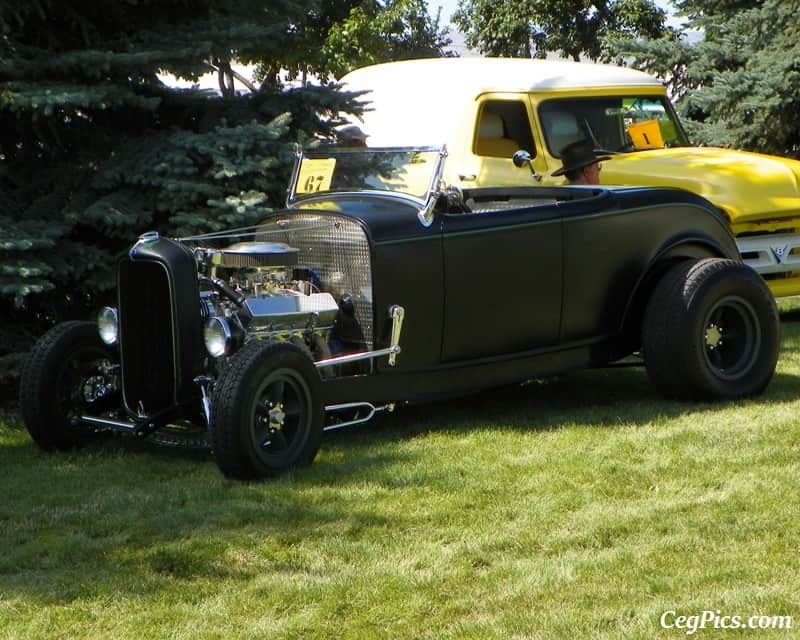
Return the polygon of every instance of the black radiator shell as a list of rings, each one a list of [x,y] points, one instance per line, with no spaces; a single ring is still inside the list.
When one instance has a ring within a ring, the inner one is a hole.
[[[152,235],[145,241],[140,240],[118,264],[118,298],[123,396],[127,410],[138,416],[149,416],[192,401],[198,397],[198,387],[192,380],[201,373],[204,354],[203,333],[196,262],[190,251],[179,243]]]

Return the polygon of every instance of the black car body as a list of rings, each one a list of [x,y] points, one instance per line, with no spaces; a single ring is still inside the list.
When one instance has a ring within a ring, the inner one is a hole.
[[[104,310],[96,323],[65,323],[44,336],[32,353],[23,375],[21,399],[24,420],[35,441],[46,449],[71,447],[85,430],[111,428],[156,438],[194,428],[208,433],[222,472],[235,477],[261,477],[314,459],[323,429],[363,422],[394,404],[529,379],[584,367],[602,366],[643,350],[650,378],[667,395],[682,398],[733,398],[761,392],[773,375],[779,346],[779,325],[774,302],[762,280],[740,260],[733,237],[720,214],[704,199],[682,190],[662,188],[534,187],[465,190],[449,189],[441,181],[447,151],[433,148],[396,149],[320,149],[299,154],[286,207],[255,227],[176,240],[145,233],[118,266],[118,307]]]

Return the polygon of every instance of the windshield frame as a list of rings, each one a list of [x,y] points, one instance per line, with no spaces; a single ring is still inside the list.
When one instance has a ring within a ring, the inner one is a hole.
[[[321,145],[305,148],[298,146],[295,153],[295,160],[286,200],[287,207],[295,207],[303,202],[316,199],[340,196],[346,194],[370,195],[401,199],[413,205],[418,211],[418,218],[425,227],[432,223],[434,206],[444,187],[443,182],[444,161],[447,156],[447,146],[380,147],[345,147],[330,145]],[[357,154],[362,155],[372,154],[376,155],[382,154],[416,153],[431,153],[436,154],[430,177],[423,193],[419,195],[398,190],[367,189],[363,188],[346,189],[330,189],[306,193],[298,191],[298,183],[300,178],[302,165],[305,159],[320,159],[327,157],[337,157]]]

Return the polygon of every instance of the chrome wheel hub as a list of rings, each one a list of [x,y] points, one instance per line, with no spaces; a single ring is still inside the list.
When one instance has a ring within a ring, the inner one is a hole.
[[[280,429],[283,427],[286,415],[283,409],[283,403],[281,402],[270,405],[268,416],[268,425],[270,429]]]
[[[709,349],[713,350],[722,345],[722,339],[723,329],[714,323],[712,323],[707,326],[705,333],[705,344]]]

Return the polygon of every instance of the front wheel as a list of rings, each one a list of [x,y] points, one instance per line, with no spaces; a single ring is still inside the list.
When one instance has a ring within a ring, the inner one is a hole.
[[[773,376],[780,346],[780,323],[774,299],[762,278],[749,267],[738,261],[722,259],[704,259],[682,262],[672,267],[661,280],[647,307],[644,319],[642,341],[648,374],[658,389],[667,396],[684,399],[729,399],[754,395],[763,391]]]
[[[81,414],[97,414],[119,405],[119,394],[115,351],[100,341],[96,323],[71,321],[57,325],[39,339],[30,353],[22,372],[20,383],[20,405],[23,422],[34,441],[44,450],[63,450],[76,445],[87,432],[77,427]]]
[[[291,467],[311,463],[320,447],[323,422],[323,410],[320,391],[321,379],[309,356],[295,345],[289,343],[252,341],[233,356],[224,372],[217,381],[214,392],[212,442],[219,467],[226,476],[249,479],[273,476]]]

